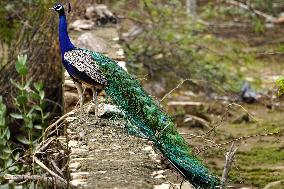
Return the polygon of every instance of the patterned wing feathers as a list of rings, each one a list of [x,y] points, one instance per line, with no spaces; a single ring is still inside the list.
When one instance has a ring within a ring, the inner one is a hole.
[[[65,60],[81,72],[83,72],[94,80],[100,84],[105,85],[107,84],[107,80],[106,78],[100,70],[98,66],[99,65],[96,65],[95,59],[87,52],[79,49],[75,49],[67,52],[64,55],[64,60]]]

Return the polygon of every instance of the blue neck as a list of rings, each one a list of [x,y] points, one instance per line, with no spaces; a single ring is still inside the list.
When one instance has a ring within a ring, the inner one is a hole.
[[[65,14],[59,16],[59,38],[61,53],[63,57],[64,53],[75,48],[75,47],[72,43],[69,37],[67,29],[67,20]]]

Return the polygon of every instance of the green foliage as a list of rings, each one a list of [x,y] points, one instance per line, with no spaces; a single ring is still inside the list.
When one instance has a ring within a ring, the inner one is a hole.
[[[4,103],[3,105],[2,97],[0,95],[0,150],[0,172],[13,173],[20,171],[21,166],[12,165],[14,161],[18,159],[19,157],[19,153],[13,153],[13,149],[9,140],[10,140],[11,134],[10,136],[10,131],[9,127],[7,123],[6,111],[6,107]]]
[[[278,86],[279,87],[278,94],[280,97],[283,93],[284,95],[284,77],[279,78],[276,82],[276,83]]]
[[[17,94],[14,99],[14,103],[17,110],[18,111],[10,113],[10,116],[7,116],[7,112],[5,104],[3,104],[2,97],[0,97],[0,166],[0,173],[13,173],[18,174],[24,171],[30,171],[29,169],[27,170],[27,166],[19,163],[14,164],[19,158],[20,154],[19,150],[15,149],[20,144],[25,147],[28,146],[30,154],[30,156],[33,152],[35,144],[37,144],[40,138],[43,134],[42,132],[46,125],[46,121],[50,113],[45,113],[45,94],[43,90],[44,88],[42,83],[33,83],[31,77],[29,80],[27,77],[28,72],[27,63],[27,56],[18,56],[18,59],[15,65],[16,71],[21,76],[19,81],[11,80],[11,84],[17,89]],[[20,128],[21,134],[14,137],[20,142],[18,144],[14,144],[11,140],[9,124],[6,122],[11,122],[12,120],[17,122]]]
[[[38,9],[45,7],[46,9],[47,2],[45,1],[31,0],[28,1],[24,0],[20,0],[16,1],[0,1],[0,18],[4,18],[5,19],[0,19],[0,43],[3,42],[9,45],[11,45],[11,43],[17,36],[21,30],[27,26],[27,25],[26,21],[29,20],[33,22],[37,22],[40,18],[42,16],[42,12]],[[38,18],[36,19],[29,19],[31,18]],[[30,25],[33,23],[27,23]],[[30,35],[27,32],[26,35]]]
[[[231,175],[231,179],[236,182],[252,185],[251,184],[259,188],[262,188],[268,184],[268,183],[284,179],[284,172],[280,169],[276,169],[278,163],[283,162],[284,158],[284,151],[279,147],[266,147],[260,146],[262,147],[254,147],[248,151],[238,153],[236,159],[236,166],[238,166],[238,169],[232,170]]]
[[[21,128],[22,134],[17,136],[16,137],[18,141],[25,145],[29,145],[31,150],[33,149],[33,145],[37,142],[38,138],[42,134],[37,130],[42,130],[46,125],[46,121],[50,113],[44,113],[45,104],[44,100],[45,96],[43,89],[43,83],[34,83],[33,88],[31,87],[32,79],[33,78],[27,79],[26,76],[28,73],[28,69],[26,64],[27,62],[27,56],[18,56],[18,60],[15,66],[18,73],[21,77],[21,81],[17,82],[11,79],[11,83],[16,87],[18,91],[17,95],[14,99],[15,107],[19,110],[15,113],[11,113],[10,116],[14,119],[19,121],[22,123]]]
[[[254,15],[252,19],[255,32],[260,33],[264,32],[265,28],[264,24],[262,20],[255,16]]]
[[[130,11],[129,15],[134,22],[138,20],[137,24],[143,28],[144,32],[134,39],[124,44],[125,51],[129,60],[129,71],[141,75],[149,75],[151,79],[158,80],[161,78],[166,79],[169,89],[177,85],[173,81],[190,78],[199,89],[224,91],[239,91],[243,77],[238,68],[232,66],[236,66],[236,62],[245,63],[249,63],[253,58],[248,56],[242,51],[242,47],[230,41],[221,40],[212,35],[206,33],[206,26],[194,18],[186,14],[183,4],[179,1],[172,1],[168,2],[160,1],[141,1],[139,5],[134,11]]]

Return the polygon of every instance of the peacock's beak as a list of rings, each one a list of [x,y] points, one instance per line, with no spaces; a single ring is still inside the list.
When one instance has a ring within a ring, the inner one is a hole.
[[[50,10],[55,10],[53,7],[51,8],[48,9]]]

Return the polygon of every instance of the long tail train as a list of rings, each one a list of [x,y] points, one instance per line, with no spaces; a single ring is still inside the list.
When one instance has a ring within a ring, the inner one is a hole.
[[[133,127],[135,127],[140,133],[142,135],[153,141],[155,145],[161,152],[175,167],[195,188],[214,189],[218,185],[219,181],[215,176],[211,174],[207,168],[194,156],[183,137],[179,134],[170,118],[161,109],[156,103],[145,91],[137,80],[121,68],[112,60],[98,53],[87,51],[94,57],[102,72],[108,79],[108,85],[105,90],[107,94],[118,107],[123,110],[127,118]]]

